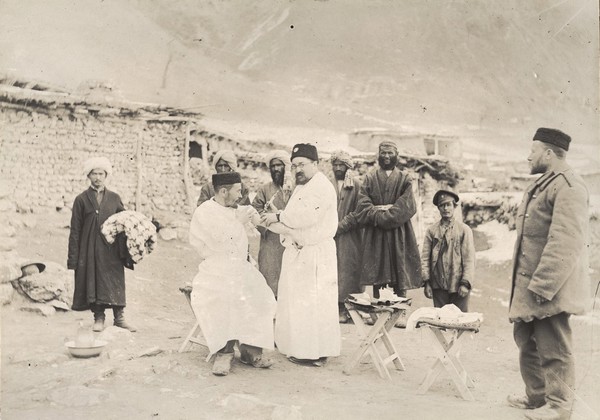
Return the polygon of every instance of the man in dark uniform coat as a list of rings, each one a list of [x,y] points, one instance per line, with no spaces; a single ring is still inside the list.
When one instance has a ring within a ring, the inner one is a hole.
[[[123,254],[119,252],[118,241],[110,245],[102,234],[100,229],[105,220],[114,214],[125,209],[119,195],[105,188],[105,180],[112,170],[110,162],[105,157],[90,158],[84,165],[84,171],[91,184],[90,188],[77,196],[74,201],[70,226],[67,268],[74,270],[75,283],[72,309],[77,311],[90,310],[94,313],[94,331],[104,330],[105,308],[112,307],[114,315],[114,325],[133,331],[137,330],[124,320],[124,308],[126,304]]]
[[[526,191],[517,213],[517,238],[514,251],[509,317],[514,324],[514,338],[519,350],[520,371],[525,384],[526,396],[509,396],[508,401],[511,406],[528,410],[525,415],[528,419],[569,419],[574,397],[575,374],[569,318],[571,314],[583,314],[591,301],[588,273],[587,239],[589,218],[588,213],[588,193],[582,178],[569,167],[565,160],[571,139],[566,133],[553,129],[541,128],[534,134],[529,161],[531,174],[542,174]]]

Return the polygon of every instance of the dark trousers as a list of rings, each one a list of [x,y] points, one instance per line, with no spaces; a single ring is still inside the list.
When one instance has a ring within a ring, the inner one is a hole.
[[[434,307],[438,308],[442,307],[447,304],[453,304],[459,308],[463,312],[468,312],[468,304],[470,293],[466,296],[462,297],[457,293],[450,293],[446,290],[440,289],[432,289],[432,295],[433,299]]]
[[[572,336],[569,321],[570,314],[563,313],[542,319],[535,319],[530,322],[514,322],[514,338],[519,350],[520,372],[526,387],[526,393],[530,401],[536,403],[545,402],[570,411],[573,398],[573,388],[575,379],[574,358],[572,352]]]

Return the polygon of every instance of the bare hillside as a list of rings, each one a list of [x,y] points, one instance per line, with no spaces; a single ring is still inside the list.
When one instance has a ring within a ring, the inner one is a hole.
[[[561,127],[586,144],[598,144],[598,4],[590,0],[561,1],[421,1],[345,0],[277,2],[272,0],[244,1],[181,1],[153,2],[138,0],[56,0],[49,2],[5,0],[0,3],[0,71],[56,83],[73,88],[86,79],[110,79],[119,87],[127,98],[197,109],[212,119],[226,121],[232,130],[251,136],[255,124],[276,137],[290,128],[345,133],[357,127],[376,127],[458,134],[473,142],[498,147],[499,153],[506,150],[505,144],[520,145],[521,136],[544,124]]]

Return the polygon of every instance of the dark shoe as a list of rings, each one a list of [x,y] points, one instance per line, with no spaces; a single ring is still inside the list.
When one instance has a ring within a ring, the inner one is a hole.
[[[339,313],[339,323],[344,324],[348,323],[351,319],[350,315],[345,311]]]
[[[101,320],[100,318],[95,320],[92,330],[95,332],[102,332],[104,329],[104,321],[106,321],[102,318]]]
[[[327,357],[323,357],[318,359],[299,359],[292,356],[288,357],[288,358],[291,362],[304,366],[309,366],[320,367],[324,366],[327,361]]]
[[[227,376],[230,371],[231,367],[231,363],[234,357],[234,352],[230,353],[217,353],[215,359],[212,370],[212,374],[216,376]]]
[[[104,330],[104,326],[105,316],[104,312],[94,312],[94,324],[92,330],[92,331],[97,332],[101,332]]]
[[[554,407],[550,404],[546,404],[542,406],[525,413],[525,418],[532,420],[566,420],[570,418],[570,413],[565,409],[558,407]]]
[[[114,321],[114,325],[118,327],[126,329],[132,332],[136,332],[137,330],[135,327],[127,323],[124,318],[124,311],[123,307],[113,307]]]
[[[529,410],[536,409],[543,406],[546,403],[543,401],[536,402],[531,400],[526,396],[510,395],[506,398],[509,405],[515,408],[521,409],[525,409]]]
[[[262,355],[257,358],[251,359],[250,358],[241,356],[240,361],[245,364],[257,368],[270,368],[273,364],[273,363],[272,359],[268,358],[263,355]]]
[[[322,357],[317,360],[313,362],[313,366],[317,367],[321,367],[326,365],[328,360],[328,358],[326,357]]]

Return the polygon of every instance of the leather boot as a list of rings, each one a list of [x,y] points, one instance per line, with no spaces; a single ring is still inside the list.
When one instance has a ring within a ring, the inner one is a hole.
[[[124,318],[124,307],[113,307],[114,321],[114,325],[118,327],[126,329],[132,332],[134,332],[138,330],[133,326],[127,323]]]
[[[94,314],[94,324],[92,330],[95,332],[100,332],[104,330],[104,326],[105,318],[104,310],[100,311],[95,311]]]

